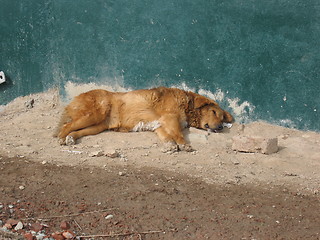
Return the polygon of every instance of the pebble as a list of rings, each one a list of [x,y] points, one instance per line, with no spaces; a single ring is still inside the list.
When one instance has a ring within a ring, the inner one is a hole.
[[[240,124],[237,129],[238,132],[243,132],[245,128],[245,125],[241,124]]]
[[[23,185],[19,186],[20,191],[21,190],[24,190],[25,188],[25,186],[21,186]]]
[[[65,238],[62,234],[57,232],[58,233],[54,233],[51,235],[53,239],[58,240],[64,240]]]
[[[62,221],[60,225],[60,228],[64,230],[66,230],[70,229],[70,224],[66,221]]]
[[[17,231],[23,229],[23,227],[24,227],[22,222],[20,220],[15,227],[14,230]]]
[[[40,233],[36,235],[36,239],[39,240],[44,240],[48,238],[44,238],[47,236],[43,233]]]
[[[235,165],[239,165],[241,163],[239,161],[235,159],[231,159],[231,162]]]
[[[25,233],[24,236],[25,239],[28,240],[33,240],[34,238],[32,234],[30,233]]]
[[[62,233],[63,237],[67,239],[72,239],[77,236],[71,231],[66,231]]]
[[[104,155],[105,154],[101,151],[96,151],[89,153],[89,156],[92,157],[99,157]]]
[[[112,158],[116,158],[120,157],[120,154],[117,150],[113,150],[108,152],[107,151],[106,156]]]
[[[32,99],[25,102],[25,107],[28,109],[32,109],[34,106],[35,101],[36,100]]]
[[[31,225],[31,229],[35,231],[36,232],[38,232],[42,230],[43,229],[43,225],[39,223],[34,223]]]
[[[125,176],[125,174],[126,173],[122,172],[117,173],[120,175],[118,176]]]
[[[110,214],[106,216],[105,219],[108,220],[113,218],[114,216]]]
[[[17,225],[19,221],[12,219],[8,219],[10,220],[7,220],[6,224],[8,224],[12,226],[13,226]]]
[[[12,229],[12,225],[8,223],[6,223],[5,225],[4,223],[4,227],[3,225],[4,229],[10,230],[8,229]]]

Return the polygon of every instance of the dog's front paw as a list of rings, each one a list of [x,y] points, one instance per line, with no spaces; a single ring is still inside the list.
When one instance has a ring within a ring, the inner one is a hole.
[[[59,138],[59,140],[58,141],[60,145],[66,145],[66,139],[64,138]]]
[[[68,135],[66,138],[65,143],[67,145],[74,145],[75,144],[75,140],[72,136]]]
[[[191,145],[187,144],[181,144],[180,143],[179,148],[180,151],[193,152],[196,150],[192,148]]]
[[[166,142],[161,150],[164,154],[165,153],[171,154],[179,151],[178,145],[172,142]]]

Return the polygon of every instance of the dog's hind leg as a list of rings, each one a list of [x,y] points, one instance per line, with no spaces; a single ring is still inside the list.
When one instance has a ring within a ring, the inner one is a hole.
[[[93,135],[97,134],[104,131],[104,130],[108,129],[108,124],[107,124],[104,122],[102,122],[102,123],[85,128],[84,128],[80,130],[71,132],[71,133],[66,136],[65,144],[67,145],[71,145],[75,144],[77,139],[84,136]]]
[[[64,144],[65,138],[72,132],[92,126],[96,125],[103,121],[103,118],[98,118],[92,114],[88,114],[84,116],[83,116],[76,120],[72,120],[72,121],[65,124],[64,124],[59,133],[58,136],[59,139],[61,144]]]
[[[107,103],[107,105],[103,105],[98,108],[94,108],[94,107],[90,109],[84,110],[83,109],[79,110],[75,107],[71,106],[72,107],[69,106],[66,111],[72,120],[66,123],[62,126],[58,135],[61,144],[65,144],[65,138],[72,132],[87,128],[91,126],[97,125],[106,121],[106,119],[110,111],[110,107]]]

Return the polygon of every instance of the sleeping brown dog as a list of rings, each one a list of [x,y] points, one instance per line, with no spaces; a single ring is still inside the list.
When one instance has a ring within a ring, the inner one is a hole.
[[[187,144],[182,132],[184,127],[193,127],[216,132],[223,129],[223,123],[229,123],[233,122],[233,118],[229,112],[222,110],[215,101],[195,93],[174,88],[159,87],[147,90],[138,90],[127,92],[111,92],[99,89],[80,94],[66,107],[57,130],[56,136],[60,139],[60,144],[74,145],[77,139],[84,136],[97,134],[105,130],[111,130],[123,132],[138,131],[155,131],[160,139],[164,142],[172,143],[170,145],[181,150],[192,151],[192,148]]]

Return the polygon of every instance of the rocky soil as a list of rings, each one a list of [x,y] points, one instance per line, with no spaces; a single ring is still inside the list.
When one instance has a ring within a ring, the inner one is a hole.
[[[191,153],[179,152],[170,154],[161,152],[162,144],[153,132],[126,133],[105,132],[95,136],[83,137],[75,146],[60,146],[52,134],[61,114],[63,107],[57,92],[53,90],[48,92],[19,98],[0,109],[0,225],[2,238],[12,239],[22,237],[51,239],[68,233],[83,239],[320,239],[320,134],[315,132],[305,132],[258,122],[245,125],[236,124],[222,133],[209,134],[206,132],[194,129],[184,132],[196,151]],[[269,155],[259,153],[246,153],[233,151],[231,147],[233,136],[254,136],[266,138],[278,138],[279,151]],[[12,232],[19,233],[16,237]]]

